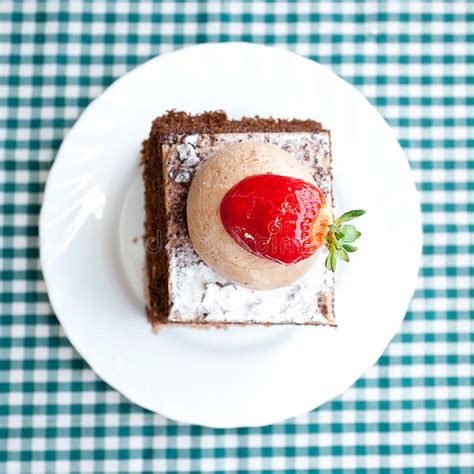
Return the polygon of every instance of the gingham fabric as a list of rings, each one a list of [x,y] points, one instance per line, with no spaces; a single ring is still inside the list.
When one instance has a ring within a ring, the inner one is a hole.
[[[182,2],[23,1],[1,0],[0,5],[0,131],[1,241],[0,473],[228,472],[290,472],[316,470],[320,472],[414,472],[474,473],[473,329],[474,127],[474,2],[460,1],[324,1],[192,1]],[[409,159],[423,205],[424,253],[417,290],[402,328],[377,364],[343,395],[306,415],[264,428],[220,430],[178,424],[136,406],[101,381],[72,348],[49,305],[38,259],[38,218],[45,181],[61,141],[83,109],[116,78],[151,57],[183,46],[212,41],[246,41],[284,47],[327,65],[362,91],[391,124]]]

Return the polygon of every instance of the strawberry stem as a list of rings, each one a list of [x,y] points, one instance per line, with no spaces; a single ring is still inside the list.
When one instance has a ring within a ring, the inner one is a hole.
[[[358,248],[352,245],[350,245],[362,235],[353,225],[345,223],[365,214],[366,210],[353,210],[343,214],[334,220],[334,223],[329,225],[328,231],[325,244],[329,251],[325,264],[327,269],[335,272],[337,262],[338,258],[349,263],[349,253],[355,252]]]

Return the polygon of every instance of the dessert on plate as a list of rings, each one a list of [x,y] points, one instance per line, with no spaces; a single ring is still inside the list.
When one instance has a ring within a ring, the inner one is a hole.
[[[166,324],[179,324],[200,326],[237,324],[260,325],[284,324],[337,326],[334,311],[334,272],[338,258],[348,261],[348,253],[356,250],[353,243],[361,234],[348,221],[363,214],[363,211],[352,211],[333,219],[333,204],[330,132],[314,120],[282,120],[255,118],[231,120],[221,111],[192,115],[182,112],[171,111],[155,120],[142,150],[143,176],[145,188],[145,291],[148,318],[155,330]]]

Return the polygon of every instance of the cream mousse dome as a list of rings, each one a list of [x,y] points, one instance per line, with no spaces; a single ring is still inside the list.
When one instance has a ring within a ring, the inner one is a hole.
[[[312,256],[295,264],[285,265],[254,255],[241,247],[226,231],[220,218],[220,205],[225,194],[236,184],[248,176],[269,173],[297,178],[316,184],[308,169],[301,165],[288,153],[274,145],[259,143],[244,142],[225,146],[219,149],[214,156],[205,162],[192,181],[187,202],[187,221],[190,238],[195,249],[200,258],[218,273],[235,283],[248,288],[259,290],[266,290],[286,286],[301,278],[311,267],[320,254],[319,250]]]

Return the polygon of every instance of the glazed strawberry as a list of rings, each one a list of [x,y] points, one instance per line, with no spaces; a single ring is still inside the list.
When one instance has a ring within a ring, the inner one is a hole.
[[[245,249],[254,254],[284,264],[294,264],[311,256],[324,245],[328,246],[329,252],[326,265],[334,271],[338,257],[348,261],[347,252],[352,252],[357,249],[350,244],[361,235],[353,226],[341,224],[364,213],[364,211],[352,211],[343,215],[332,224],[331,211],[327,208],[325,196],[318,187],[301,179],[271,174],[261,174],[245,178],[228,191],[221,202],[220,213],[224,227],[231,237]]]

